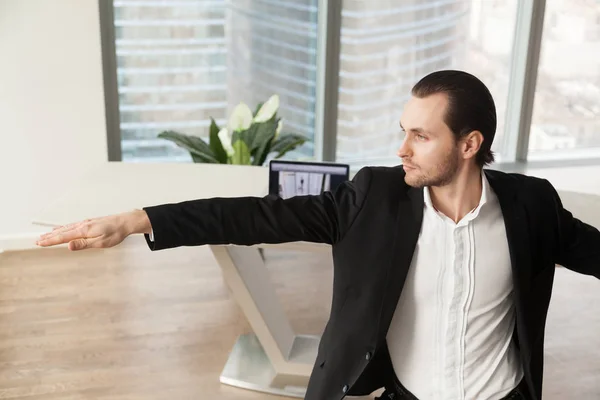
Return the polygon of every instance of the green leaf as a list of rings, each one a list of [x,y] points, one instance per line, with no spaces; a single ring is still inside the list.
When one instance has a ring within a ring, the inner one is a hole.
[[[267,157],[270,152],[270,148],[274,138],[270,138],[264,145],[264,147],[257,149],[253,164],[254,165],[259,165],[257,166],[263,165]]]
[[[249,165],[251,160],[251,156],[248,147],[244,141],[240,139],[233,142],[233,147],[235,152],[232,158],[232,163],[242,165]]]
[[[228,156],[222,145],[220,140],[218,136],[220,129],[213,118],[211,116],[211,122],[209,130],[209,146],[216,159],[220,163],[227,163]]]
[[[254,124],[257,126],[255,135],[252,144],[251,151],[253,151],[254,159],[253,165],[262,165],[266,159],[267,155],[271,152],[271,146],[275,136],[278,120],[268,120],[270,121]]]
[[[265,147],[265,143],[274,137],[276,130],[278,121],[269,121],[265,122],[259,123],[254,123],[252,126],[253,129],[251,141],[249,146],[251,151],[254,151]]]
[[[210,147],[199,137],[187,135],[172,131],[164,131],[159,134],[158,137],[164,139],[172,141],[177,145],[189,151],[194,162],[203,163],[218,163]]]
[[[232,143],[238,140],[242,140],[246,144],[252,160],[252,165],[259,165],[257,163],[266,148],[270,147],[270,141],[275,133],[276,125],[271,122],[265,122],[263,123],[253,123],[247,130],[235,132],[232,136]]]
[[[205,157],[199,156],[195,154],[191,153],[191,157],[194,163],[214,163],[216,162],[211,161]]]
[[[232,135],[232,143],[238,140],[243,140],[247,147],[250,149],[255,128],[252,125],[251,127],[245,130],[241,131],[235,131]]]
[[[270,150],[272,152],[276,152],[278,153],[275,158],[280,158],[288,152],[304,144],[307,140],[309,139],[301,135],[290,133],[286,134],[281,134],[273,143]]]

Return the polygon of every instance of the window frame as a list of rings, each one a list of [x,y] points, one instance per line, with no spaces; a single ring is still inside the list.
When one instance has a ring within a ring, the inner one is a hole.
[[[105,114],[107,141],[107,157],[109,162],[114,162],[122,161],[122,155],[119,102],[116,47],[114,16],[114,6],[112,0],[98,0],[98,4],[100,27],[101,50],[105,109]]]

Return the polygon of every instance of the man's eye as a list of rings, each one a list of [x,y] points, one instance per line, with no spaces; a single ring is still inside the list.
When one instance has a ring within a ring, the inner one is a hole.
[[[425,136],[421,135],[417,135],[417,138],[420,140],[425,140],[426,138]]]

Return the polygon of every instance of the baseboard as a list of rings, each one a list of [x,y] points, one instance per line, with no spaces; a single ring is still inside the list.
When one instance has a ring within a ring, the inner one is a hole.
[[[27,234],[9,235],[0,236],[0,252],[7,251],[11,251],[28,250],[40,248],[34,243],[38,238],[40,234],[38,233],[25,233]]]

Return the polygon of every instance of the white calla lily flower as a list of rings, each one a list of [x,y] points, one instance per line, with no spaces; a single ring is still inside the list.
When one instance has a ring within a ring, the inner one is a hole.
[[[234,155],[235,151],[232,145],[231,138],[229,135],[228,129],[227,128],[223,128],[218,132],[218,136],[221,143],[225,151],[230,158]]]
[[[251,109],[244,103],[239,103],[234,109],[229,119],[227,127],[230,132],[241,131],[248,129],[252,125],[253,117]]]
[[[279,96],[276,94],[270,97],[261,107],[254,118],[254,122],[260,123],[270,120],[277,111],[279,107]]]

